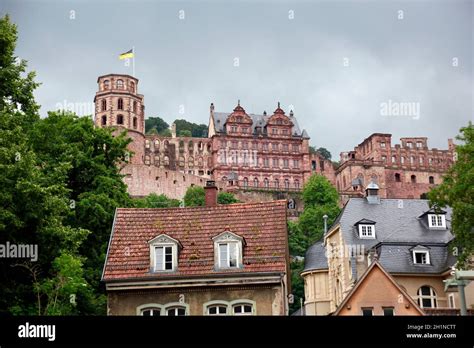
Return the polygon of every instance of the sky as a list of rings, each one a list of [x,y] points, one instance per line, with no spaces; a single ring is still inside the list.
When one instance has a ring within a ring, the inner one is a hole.
[[[159,116],[169,123],[178,118],[208,124],[210,103],[214,103],[216,112],[231,112],[239,100],[248,113],[272,113],[280,102],[287,115],[292,108],[300,126],[308,131],[311,145],[328,148],[337,160],[341,151],[350,151],[373,132],[392,133],[392,146],[401,137],[426,136],[430,147],[447,149],[447,139],[455,137],[461,128],[474,119],[473,74],[474,57],[473,32],[474,2],[460,0],[414,1],[204,1],[84,0],[80,1],[0,0],[0,16],[8,13],[20,32],[15,54],[28,61],[28,68],[37,71],[37,81],[42,84],[35,93],[43,118],[49,111],[72,106],[80,114],[92,113],[98,76],[110,73],[133,74],[132,64],[118,59],[119,54],[135,47],[135,75],[139,80],[138,91],[145,96],[146,117]]]

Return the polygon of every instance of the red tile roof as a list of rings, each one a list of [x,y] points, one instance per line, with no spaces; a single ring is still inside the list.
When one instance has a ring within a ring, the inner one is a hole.
[[[118,280],[130,278],[149,278],[160,279],[170,277],[208,276],[232,273],[286,272],[288,250],[287,245],[286,200],[259,203],[222,205],[211,207],[156,209],[137,209],[121,208],[117,209],[103,276],[104,281]],[[214,270],[214,246],[212,238],[225,231],[230,231],[244,238],[246,243],[243,250],[243,269],[238,269],[221,271]],[[177,271],[168,273],[150,273],[150,254],[148,241],[161,234],[165,234],[179,241],[183,247],[179,252]]]

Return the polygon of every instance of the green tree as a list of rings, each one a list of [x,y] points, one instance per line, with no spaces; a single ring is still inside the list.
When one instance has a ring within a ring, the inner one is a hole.
[[[218,205],[219,204],[230,204],[239,203],[240,201],[236,198],[234,194],[229,192],[219,192],[217,198]]]
[[[321,175],[315,174],[308,179],[303,188],[302,197],[304,202],[305,210],[307,206],[308,207],[324,205],[337,205],[339,200],[338,192],[334,186],[330,183],[328,179]]]
[[[178,119],[173,122],[176,124],[176,131],[178,135],[181,134],[182,131],[186,130],[191,132],[191,136],[194,137],[207,137],[208,127],[204,124],[197,124],[187,121],[183,119]]]
[[[133,200],[134,207],[141,208],[163,208],[180,207],[180,201],[176,199],[171,199],[167,197],[167,196],[163,194],[159,195],[153,193],[143,198],[137,198]]]
[[[311,154],[315,154],[317,151],[315,147],[313,146],[309,146],[309,153]]]
[[[190,130],[181,130],[178,134],[179,137],[192,137],[192,134]]]
[[[184,203],[186,207],[203,206],[205,205],[205,191],[203,187],[199,186],[193,186],[188,188],[185,194],[184,199]]]
[[[318,153],[325,159],[327,160],[331,160],[332,156],[330,152],[327,149],[323,147],[319,147],[316,151]]]
[[[290,314],[296,311],[301,308],[301,299],[305,300],[304,299],[304,281],[300,275],[304,268],[304,261],[293,260],[290,264],[291,278],[291,293],[293,296],[293,303],[290,304]]]
[[[172,136],[171,131],[170,129],[165,129],[158,134],[165,137],[170,137]]]
[[[431,205],[441,208],[449,206],[453,209],[452,222],[452,230],[455,236],[455,244],[459,253],[458,260],[460,267],[465,267],[474,251],[474,126],[470,121],[468,126],[461,128],[461,134],[456,137],[463,143],[456,146],[457,160],[443,178],[443,183],[432,190],[428,194]]]
[[[153,134],[149,132],[151,132],[153,128],[159,134],[164,131],[164,130],[169,129],[169,124],[165,122],[162,118],[158,117],[150,117],[146,119],[145,120],[145,132],[148,134]]]

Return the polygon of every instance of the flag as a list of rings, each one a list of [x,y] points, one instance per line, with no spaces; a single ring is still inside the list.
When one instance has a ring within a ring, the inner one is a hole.
[[[120,54],[119,59],[121,60],[129,58],[133,58],[134,56],[133,49],[130,49],[130,50],[124,53]]]

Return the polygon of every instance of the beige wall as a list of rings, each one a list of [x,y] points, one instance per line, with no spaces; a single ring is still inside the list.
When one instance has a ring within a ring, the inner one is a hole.
[[[164,305],[182,302],[188,306],[190,315],[203,315],[204,311],[203,306],[206,302],[213,301],[225,301],[248,300],[255,301],[255,315],[286,315],[282,299],[281,286],[276,286],[231,287],[209,288],[191,288],[159,290],[121,291],[108,291],[108,315],[137,315],[137,307],[146,304],[154,303]]]
[[[418,299],[417,293],[419,288],[424,285],[432,287],[435,291],[437,296],[437,302],[438,308],[448,308],[447,295],[444,290],[444,284],[442,280],[445,278],[436,275],[430,276],[402,276],[392,275],[400,286],[402,286],[413,299],[416,303]]]
[[[309,272],[302,275],[304,279],[305,299],[305,315],[326,315],[330,313],[329,283],[328,271],[326,270]]]

